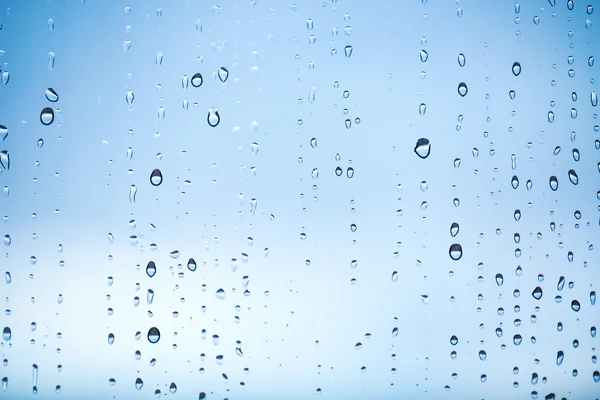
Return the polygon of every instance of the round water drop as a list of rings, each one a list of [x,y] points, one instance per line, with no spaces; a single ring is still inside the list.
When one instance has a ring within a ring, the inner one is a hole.
[[[344,52],[346,57],[349,58],[351,57],[353,51],[353,47],[349,45],[344,48]]]
[[[223,300],[225,297],[225,293],[224,289],[221,288],[216,291],[216,296],[219,300]]]
[[[191,83],[193,87],[200,87],[203,83],[203,78],[201,74],[199,73],[195,73],[197,74],[194,74],[191,80]]]
[[[221,82],[225,83],[227,80],[229,75],[229,71],[224,67],[220,67],[218,71],[218,76]]]
[[[150,183],[154,186],[158,186],[162,183],[163,179],[163,177],[161,171],[158,169],[154,169],[151,174],[150,177]]]
[[[481,361],[485,361],[485,360],[487,357],[487,353],[483,350],[482,349],[479,353],[479,357]]]
[[[424,138],[420,138],[416,143],[414,150],[414,151],[419,157],[423,159],[427,158],[430,154],[431,149],[431,145],[428,139]]]
[[[352,178],[354,175],[354,169],[352,167],[348,167],[347,170],[347,176],[348,178]]]
[[[450,343],[452,346],[456,346],[458,344],[458,340],[457,336],[453,335],[450,339]]]
[[[187,267],[192,272],[196,270],[197,266],[197,265],[194,259],[192,258],[191,258],[188,260]]]
[[[556,176],[551,176],[549,180],[549,184],[551,189],[554,191],[556,191],[558,188],[558,180]]]
[[[519,346],[522,342],[522,336],[519,334],[517,334],[513,336],[513,343],[517,346]]]
[[[450,229],[450,233],[452,237],[455,237],[459,232],[459,224],[455,222],[451,225]]]
[[[49,107],[44,107],[40,114],[40,120],[42,124],[47,126],[53,123],[54,119],[54,113],[53,109]]]
[[[428,54],[425,50],[421,50],[420,53],[420,58],[421,62],[426,62],[428,59]]]
[[[135,386],[136,390],[140,391],[141,390],[143,386],[143,382],[141,378],[137,378],[135,382]]]
[[[147,336],[149,342],[154,344],[158,342],[160,339],[160,332],[157,327],[153,327],[149,329]]]
[[[53,88],[47,88],[45,92],[45,96],[49,102],[57,102],[59,98],[59,96]]]
[[[573,185],[577,185],[578,183],[578,176],[574,170],[572,168],[568,173],[569,179]]]
[[[532,293],[532,297],[537,300],[539,300],[541,299],[543,295],[543,291],[542,290],[539,286],[535,288]]]
[[[514,62],[512,67],[512,71],[515,76],[516,76],[520,75],[521,71],[521,66],[519,62]]]
[[[450,246],[449,250],[449,254],[451,259],[456,261],[460,259],[462,256],[462,246],[459,244],[455,243]]]
[[[177,391],[177,387],[175,383],[173,382],[172,382],[169,388],[169,390],[171,394],[175,394]]]
[[[596,293],[595,291],[591,291],[590,294],[590,302],[593,307],[596,303]]]
[[[338,177],[342,175],[343,173],[342,167],[341,169],[338,165],[338,167],[336,167],[335,173]]]
[[[5,341],[10,341],[12,336],[12,333],[10,328],[8,327],[4,327],[2,336]]]
[[[503,275],[499,273],[495,276],[495,279],[498,286],[502,286],[504,281]]]
[[[576,300],[573,300],[571,303],[571,307],[573,311],[577,312],[579,311],[581,307],[580,303]]]
[[[462,82],[458,85],[458,89],[457,89],[460,96],[464,97],[468,93],[468,89],[466,83]]]
[[[154,262],[153,261],[149,261],[147,265],[146,270],[147,275],[151,278],[155,275],[156,271],[156,266]]]
[[[216,108],[215,107],[211,107],[208,112],[207,119],[208,124],[212,127],[216,127],[219,123],[220,121],[220,117],[218,112]]]
[[[458,56],[458,63],[460,67],[464,67],[466,63],[466,58],[464,54],[462,53],[461,52]]]

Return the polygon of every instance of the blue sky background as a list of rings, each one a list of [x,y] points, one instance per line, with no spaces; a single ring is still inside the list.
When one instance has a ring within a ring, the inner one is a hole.
[[[10,154],[10,170],[0,170],[2,234],[11,236],[0,266],[12,279],[0,286],[6,312],[0,315],[0,327],[10,327],[13,338],[0,344],[7,365],[0,366],[0,376],[9,378],[4,398],[151,398],[157,389],[165,396],[195,398],[204,391],[209,399],[408,398],[487,399],[530,398],[532,393],[577,399],[598,397],[600,384],[593,381],[597,340],[589,330],[600,323],[599,305],[591,306],[590,293],[598,288],[598,109],[590,101],[599,65],[587,61],[598,52],[597,3],[576,1],[571,11],[564,0],[553,6],[546,0],[513,2],[471,1],[258,1],[187,2],[1,1],[0,63],[11,79],[0,87],[0,121],[10,132],[0,146]],[[432,154],[422,160],[413,151],[418,138],[429,138]],[[182,88],[182,78],[201,72],[203,86]],[[39,120],[43,107],[55,108],[54,124],[45,127]],[[216,107],[222,120],[214,129],[206,123],[209,107]],[[145,339],[150,327],[159,327],[162,339],[155,345]],[[454,262],[447,252],[454,242],[462,245],[463,257]],[[39,366],[38,395],[32,395],[32,363]],[[149,177],[156,167],[163,173],[162,185],[152,187]],[[57,90],[59,101],[51,104],[43,94],[49,86]],[[158,267],[154,278],[144,274],[150,260]],[[220,66],[230,71],[225,83],[216,76]],[[557,175],[560,188],[552,192],[547,182]],[[570,184],[568,170],[575,169],[580,183]],[[523,66],[519,77],[510,71],[515,60]],[[190,257],[199,265],[194,273],[185,268]],[[449,234],[453,221],[461,226],[456,238]],[[464,98],[456,90],[462,81],[469,87]],[[539,301],[530,294],[539,285],[544,291]],[[134,203],[128,198],[131,184],[138,188]],[[147,290],[154,290],[154,303],[146,304]],[[580,312],[571,311],[572,299],[581,302]],[[566,354],[560,367],[555,361],[558,350]],[[567,280],[563,291],[556,290],[561,275]],[[467,56],[464,68],[457,63],[459,52]],[[145,384],[139,392],[133,386],[138,376]],[[54,67],[49,69],[48,52],[55,53]],[[515,334],[523,335],[522,345],[513,345]],[[136,96],[130,105],[125,99],[129,90]],[[495,275],[503,274],[503,286],[496,285]],[[513,175],[519,179],[517,190],[510,185]],[[221,287],[226,293],[222,301],[215,294]]]

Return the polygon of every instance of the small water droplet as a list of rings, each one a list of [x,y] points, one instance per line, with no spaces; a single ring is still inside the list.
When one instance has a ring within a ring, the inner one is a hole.
[[[351,56],[353,51],[353,47],[349,45],[347,47],[346,45],[344,49],[345,55],[348,58],[352,57]]]
[[[549,111],[548,114],[548,121],[549,123],[553,123],[554,121],[555,116],[553,112],[551,111]]]
[[[458,89],[457,89],[460,96],[464,97],[468,93],[468,89],[466,83],[462,82],[458,85]]]
[[[47,126],[48,125],[52,124],[54,120],[54,113],[53,109],[49,107],[44,107],[40,114],[40,120],[42,124]]]
[[[515,76],[516,76],[520,75],[521,71],[521,66],[519,62],[514,62],[512,67],[512,71],[514,75]]]
[[[135,97],[134,93],[130,90],[126,93],[126,101],[128,104],[132,104],[135,98]]]
[[[163,177],[161,171],[158,169],[154,169],[151,174],[150,177],[150,183],[154,186],[158,186],[162,183],[163,179]]]
[[[420,53],[420,58],[421,62],[426,62],[428,59],[428,55],[427,51],[423,50],[421,50]]]
[[[59,96],[53,88],[47,88],[45,92],[45,96],[49,102],[57,102],[59,98]]]
[[[461,52],[458,56],[458,63],[460,67],[464,67],[466,63],[466,58],[464,54],[462,53]]]
[[[455,222],[451,224],[450,230],[451,236],[454,237],[459,233],[459,224]]]
[[[220,67],[218,71],[218,76],[221,82],[225,83],[227,80],[229,76],[229,71],[224,67]]]
[[[171,394],[175,394],[177,391],[177,387],[175,383],[173,382],[172,382],[169,388],[169,390]]]

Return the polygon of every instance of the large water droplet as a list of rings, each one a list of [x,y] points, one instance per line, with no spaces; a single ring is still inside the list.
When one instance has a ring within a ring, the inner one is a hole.
[[[158,186],[162,183],[163,179],[163,177],[161,171],[158,169],[154,169],[151,174],[150,177],[150,181],[153,186]]]
[[[457,89],[460,96],[464,97],[468,93],[468,89],[466,83],[462,82],[458,85],[458,89]]]
[[[577,185],[578,183],[578,176],[576,172],[572,169],[571,168],[568,172],[569,179],[573,185]]]
[[[354,175],[354,169],[352,167],[348,167],[347,170],[347,176],[348,178],[352,178]]]
[[[462,250],[462,246],[459,244],[455,243],[450,246],[449,250],[449,254],[451,259],[456,261],[460,259],[461,258],[463,253]]]
[[[521,71],[521,66],[519,62],[514,62],[512,67],[512,71],[515,76],[516,76],[520,75]]]
[[[9,132],[7,127],[3,125],[0,124],[0,136],[2,139],[4,141],[8,135]]]
[[[551,176],[549,180],[549,184],[551,189],[554,191],[556,191],[558,188],[558,180],[556,176]]]
[[[201,74],[199,73],[195,73],[192,78],[191,81],[192,86],[198,88],[196,87],[200,87],[203,83],[203,78]],[[186,85],[187,87],[187,84]]]
[[[221,82],[225,83],[227,80],[229,75],[229,71],[224,67],[220,67],[218,71],[218,76]]]
[[[431,146],[429,140],[425,138],[420,138],[416,143],[414,150],[414,151],[420,158],[424,159],[428,157],[430,153],[431,149]]]
[[[149,261],[146,268],[146,272],[148,276],[152,278],[155,275],[156,271],[156,267],[155,262],[151,261]]]
[[[49,107],[44,107],[40,114],[40,120],[43,125],[51,125],[54,120],[54,113],[53,109]]]
[[[537,300],[539,300],[541,299],[543,295],[543,291],[542,290],[539,286],[535,288],[532,293],[532,297]]]
[[[210,127],[215,127],[219,124],[220,120],[220,117],[218,112],[216,108],[215,107],[211,107],[208,112],[207,121]]]
[[[10,328],[8,327],[4,327],[2,336],[5,341],[10,341],[12,336],[12,333]]]
[[[175,394],[177,391],[177,387],[175,383],[173,381],[170,385],[169,390],[171,394]]]
[[[580,303],[576,300],[572,300],[571,305],[572,310],[576,312],[578,312],[579,311],[581,307]]]
[[[224,289],[221,288],[216,291],[216,296],[219,300],[223,300],[225,297],[225,293]]]
[[[496,273],[495,279],[498,286],[502,286],[504,281],[503,275],[499,273],[497,275]]]
[[[160,339],[160,332],[157,327],[153,327],[149,329],[147,336],[149,342],[154,344],[158,342]]]
[[[45,96],[49,102],[57,102],[59,98],[59,96],[53,88],[47,88],[45,92]]]
[[[141,378],[137,378],[135,382],[135,386],[136,390],[140,391],[141,390],[143,386],[143,382]]]
[[[191,258],[188,260],[187,267],[192,272],[196,270],[197,266],[197,265],[194,259],[192,258]]]

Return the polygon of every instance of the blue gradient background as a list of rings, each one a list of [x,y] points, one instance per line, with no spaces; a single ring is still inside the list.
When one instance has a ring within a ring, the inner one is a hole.
[[[202,1],[0,1],[0,61],[11,80],[0,88],[0,121],[10,132],[0,146],[10,154],[10,170],[0,170],[0,201],[2,236],[10,235],[0,266],[13,280],[0,286],[4,306],[0,326],[12,328],[12,340],[1,342],[0,376],[9,378],[3,399],[152,398],[158,389],[164,397],[195,398],[204,391],[209,399],[422,399],[494,399],[544,397],[591,399],[600,397],[600,384],[593,381],[597,340],[590,335],[590,327],[600,325],[599,306],[589,302],[600,278],[598,192],[597,110],[589,100],[599,65],[588,66],[589,56],[600,57],[598,26],[585,26],[600,10],[588,15],[585,2],[576,0],[571,12],[565,1],[523,0],[517,15],[514,1],[295,1],[220,1],[217,13],[213,3]],[[412,150],[421,136],[431,140],[431,156],[421,160]],[[199,72],[205,77],[202,87],[183,89],[181,77]],[[38,122],[41,109],[55,107],[55,122],[47,127]],[[206,124],[207,109],[217,107],[222,121],[213,129]],[[449,259],[450,244],[461,243],[464,253],[459,262]],[[164,183],[154,188],[148,178],[154,168],[161,168]],[[155,325],[163,335],[157,344],[149,344],[145,334]],[[38,395],[32,394],[32,363],[39,365]],[[43,94],[51,86],[61,98],[49,104]],[[157,274],[149,279],[144,270],[151,259],[157,264]],[[230,70],[225,84],[216,77],[220,66]],[[576,169],[579,185],[570,184],[567,170]],[[559,190],[550,191],[549,176],[558,176]],[[537,285],[545,292],[538,302],[530,295]],[[199,264],[195,273],[185,267],[190,256]],[[461,81],[470,89],[464,98],[456,92]],[[137,185],[136,202],[129,202],[129,186]],[[519,77],[510,72],[515,60],[523,67]],[[457,237],[449,236],[451,223],[461,224]],[[54,69],[48,67],[48,52],[56,53]],[[568,282],[560,293],[556,286],[560,275]],[[569,306],[574,298],[582,304],[577,314]],[[511,342],[515,333],[524,336],[520,347]],[[456,63],[459,52],[467,56],[464,68]],[[155,292],[153,304],[145,302],[148,288]],[[565,351],[564,363],[556,365],[557,351]],[[521,180],[517,190],[510,187],[513,174]],[[132,105],[125,101],[129,89],[136,95]],[[138,376],[145,384],[139,392],[133,384]],[[504,286],[495,285],[498,272],[504,275]],[[343,54],[346,45],[354,46],[351,58]],[[221,301],[214,294],[222,287],[227,295]],[[430,56],[424,63],[418,55],[423,48]],[[577,163],[571,155],[574,147],[582,154]],[[427,113],[419,116],[420,103],[427,103]],[[546,117],[550,109],[557,115],[551,124]],[[349,166],[356,170],[353,179],[345,176]],[[314,30],[307,30],[307,18],[314,19]],[[243,357],[235,354],[240,340]],[[243,276],[249,277],[246,297]]]

